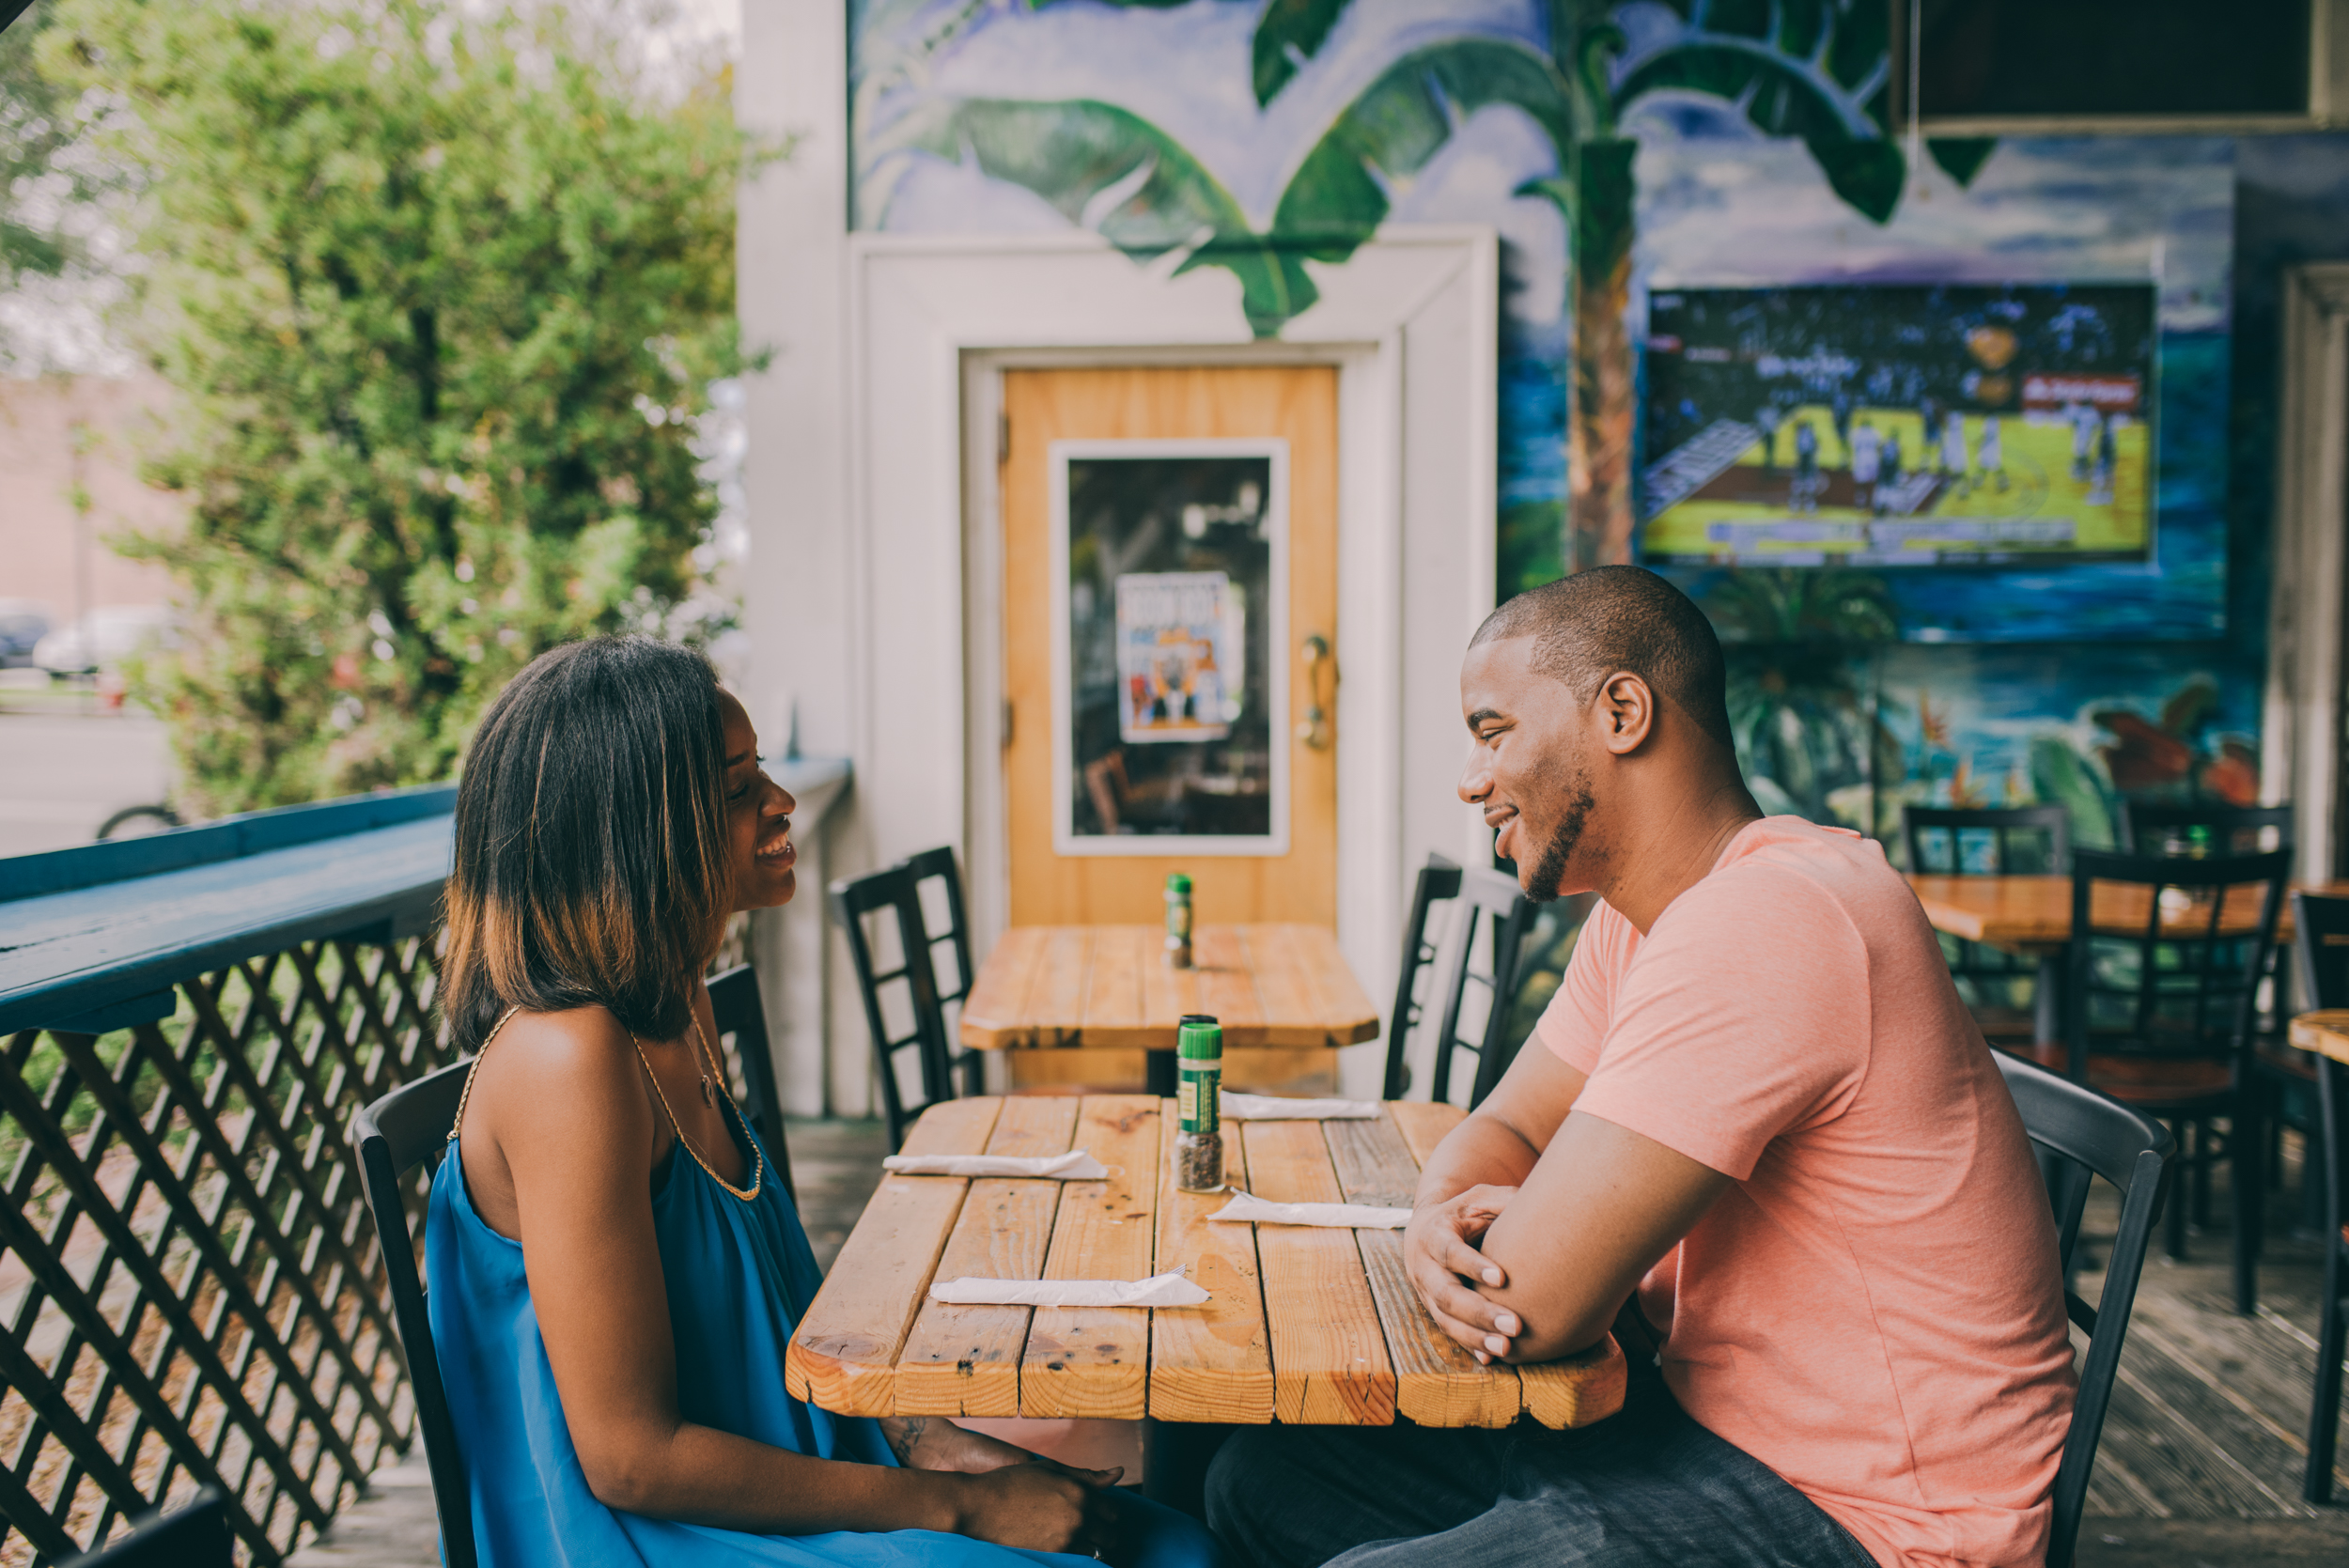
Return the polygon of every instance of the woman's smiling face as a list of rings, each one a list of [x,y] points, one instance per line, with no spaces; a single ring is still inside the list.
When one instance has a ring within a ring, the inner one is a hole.
[[[766,775],[759,764],[756,734],[739,700],[722,689],[719,694],[723,724],[724,781],[730,865],[733,873],[733,906],[736,912],[788,903],[796,890],[796,850],[789,834],[791,812],[797,807],[794,798]]]

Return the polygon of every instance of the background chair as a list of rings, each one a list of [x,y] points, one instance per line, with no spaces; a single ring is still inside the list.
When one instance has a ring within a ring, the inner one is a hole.
[[[1395,996],[1388,1028],[1382,1098],[1392,1100],[1403,1098],[1411,1079],[1405,1056],[1411,1032],[1420,1023],[1423,1011],[1415,992],[1423,969],[1437,956],[1438,945],[1427,939],[1427,924],[1434,905],[1458,897],[1462,874],[1460,866],[1441,855],[1433,854],[1416,875],[1412,902],[1406,924]]]
[[[970,948],[969,928],[957,862],[950,846],[942,846],[907,858],[899,863],[912,880],[917,896],[916,909],[925,946],[930,955],[933,986],[940,1006],[945,1039],[953,1042],[961,1006],[967,1000],[975,971]],[[983,1058],[977,1051],[964,1050],[955,1058],[962,1075],[962,1094],[974,1096],[984,1091]],[[929,921],[927,905],[920,898],[925,888],[937,886],[946,919],[945,930],[937,930]],[[956,980],[950,986],[940,974],[938,960],[940,947],[949,948],[954,960]],[[945,1015],[949,1005],[957,1009],[953,1017]]]
[[[796,1190],[785,1134],[780,1098],[756,972],[753,967],[744,963],[707,980],[719,1040],[712,1043],[729,1055],[738,1077],[738,1102],[796,1204]],[[725,1042],[729,1035],[733,1041],[730,1050]]]
[[[906,1127],[932,1104],[957,1097],[954,1070],[959,1065],[972,1093],[978,1088],[979,1056],[974,1050],[956,1054],[949,1043],[916,878],[904,862],[861,877],[834,881],[828,892],[832,913],[847,938],[875,1051],[891,1151],[900,1148]],[[908,1106],[898,1072],[898,1056],[909,1049],[914,1053],[922,1098]],[[879,967],[893,939],[898,955],[894,968]],[[892,1028],[891,1012],[902,1011],[904,1027]]]
[[[420,1165],[430,1178],[443,1158],[472,1059],[467,1058],[408,1084],[360,1110],[350,1131],[358,1154],[365,1195],[385,1265],[395,1320],[406,1358],[440,1523],[446,1568],[475,1568],[477,1561],[468,1490],[429,1327],[426,1290],[417,1271],[415,1245],[402,1200],[403,1188]]]
[[[1517,879],[1493,869],[1473,868],[1461,871],[1455,930],[1457,945],[1446,985],[1429,1083],[1431,1100],[1450,1100],[1455,1052],[1465,1049],[1478,1059],[1469,1102],[1472,1110],[1497,1084],[1514,1053],[1506,1035],[1510,1002],[1514,996],[1517,960],[1535,906],[1520,893]],[[1459,1032],[1464,1005],[1471,985],[1487,992],[1485,1020],[1472,1040]],[[1487,969],[1476,968],[1480,928],[1487,934]]]
[[[1948,809],[1907,806],[1903,809],[1903,841],[1911,873],[1948,876],[2063,875],[2070,869],[2069,814],[2061,806],[1994,809]],[[1939,939],[1959,990],[1986,1037],[1996,1043],[2030,1043],[2053,1038],[2061,1021],[2048,1015],[2043,1021],[2036,1004],[2044,993],[2052,1003],[2051,977],[2034,961],[1946,935]],[[2034,1008],[2019,1006],[2017,997],[2029,987]]]
[[[132,1517],[129,1533],[104,1547],[63,1560],[61,1568],[231,1568],[235,1537],[225,1494],[207,1485],[184,1508],[166,1514],[160,1507]]]
[[[2291,848],[2294,812],[2292,806],[2243,807],[2218,802],[2174,804],[2123,800],[2120,823],[2120,848],[2125,853],[2238,855]],[[2259,842],[2272,829],[2274,843]]]
[[[2316,1366],[2306,1444],[2303,1497],[2319,1506],[2330,1502],[2341,1394],[2345,1327],[2349,1327],[2349,1066],[2321,1055],[2312,1059],[2316,1085],[2318,1138],[2311,1140],[2309,1180],[2317,1184],[2323,1198],[2324,1274],[2318,1300],[2319,1327]],[[2313,1008],[2349,1008],[2349,898],[2294,893],[2297,966],[2302,996]]]
[[[2289,852],[2201,860],[2079,850],[2074,853],[2072,930],[2061,1066],[2069,1077],[2169,1123],[2185,1152],[2197,1219],[2207,1216],[2210,1169],[2222,1156],[2232,1161],[2235,1220],[2233,1265],[2237,1311],[2254,1311],[2266,1160],[2259,1136],[2261,1091],[2249,1064],[2258,993],[2285,893]],[[2125,931],[2092,921],[2093,889],[2098,885],[2143,889],[2146,912]],[[2165,1246],[2171,1258],[2184,1258],[2187,1212],[2183,1201],[2170,1208]],[[2260,899],[2253,930],[2222,931],[2224,918],[2253,895]],[[2216,1134],[2220,1118],[2228,1125],[2222,1141]]]
[[[2066,1314],[2089,1337],[2074,1408],[2053,1491],[2051,1533],[2046,1560],[2048,1568],[2071,1568],[2085,1497],[2151,1233],[2175,1148],[2171,1135],[2157,1123],[2111,1099],[2002,1053],[1993,1053],[2044,1165],[2053,1169],[2050,1195],[2057,1220],[2061,1264],[2069,1279],[2092,1175],[2100,1175],[2120,1190],[2121,1220],[2110,1250],[2099,1305],[2093,1308],[2066,1287]]]

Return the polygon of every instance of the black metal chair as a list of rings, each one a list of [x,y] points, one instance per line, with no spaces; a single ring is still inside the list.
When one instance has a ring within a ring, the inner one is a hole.
[[[931,962],[931,970],[946,1036],[951,1043],[958,1011],[953,1018],[945,1015],[949,1005],[957,1009],[967,1001],[975,973],[970,944],[968,924],[958,866],[952,847],[943,846],[908,857],[898,863],[913,881],[917,896],[916,910]],[[979,1094],[984,1089],[984,1061],[980,1052],[965,1050],[956,1055],[965,1094]],[[943,932],[932,929],[919,896],[924,887],[934,880],[941,885],[948,925]],[[940,947],[951,947],[957,979],[950,986],[940,976],[938,959]]]
[[[848,941],[873,1044],[891,1150],[899,1149],[906,1127],[932,1104],[957,1097],[954,1077],[957,1066],[974,1090],[981,1059],[976,1051],[955,1052],[949,1042],[915,877],[902,862],[859,877],[837,880],[828,889],[831,910]],[[876,931],[867,929],[868,916],[894,929],[899,956],[894,969],[878,969]],[[898,1056],[907,1049],[915,1052],[922,1101],[909,1107],[899,1079]],[[885,987],[902,984],[907,1021],[902,1031],[893,1030]]]
[[[412,1082],[359,1110],[351,1128],[366,1196],[385,1265],[395,1319],[408,1364],[414,1403],[440,1522],[445,1568],[477,1568],[469,1495],[429,1326],[426,1290],[417,1271],[415,1249],[402,1200],[403,1187],[419,1166],[435,1174],[446,1152],[471,1057]]]
[[[1902,835],[1910,872],[1924,875],[2064,875],[2070,867],[2070,819],[2064,807],[2047,806],[1991,809],[1903,807]],[[1987,1038],[1999,1042],[2030,1042],[2054,1038],[2061,1022],[2052,1016],[2055,974],[2046,965],[1945,935],[1940,939],[1953,977]],[[2047,1004],[2027,1012],[2015,1005],[2015,991],[2026,984]],[[1968,842],[1987,843],[1987,859],[1967,855]]]
[[[2089,1337],[2074,1407],[2052,1495],[2052,1526],[2046,1560],[2048,1568],[2071,1568],[2086,1493],[2143,1263],[2175,1147],[2171,1135],[2158,1123],[2114,1100],[2002,1053],[1993,1053],[2045,1168],[2051,1172],[2050,1197],[2057,1219],[2060,1261],[2069,1280],[2092,1176],[2101,1176],[2120,1191],[2122,1203],[2119,1225],[2110,1248],[2100,1302],[2092,1308],[2067,1286],[2064,1304],[2070,1320]]]
[[[796,1188],[786,1144],[778,1086],[755,969],[744,963],[707,980],[721,1051],[726,1051],[738,1078],[737,1099],[746,1121],[751,1125],[796,1206]],[[729,1051],[724,1042],[730,1035],[734,1044]]]
[[[1450,1100],[1455,1052],[1465,1049],[1478,1059],[1468,1103],[1472,1110],[1500,1081],[1514,1053],[1506,1033],[1519,951],[1535,906],[1523,895],[1516,879],[1494,869],[1473,868],[1461,871],[1453,968],[1447,979],[1429,1082],[1431,1100]],[[1460,1034],[1460,1022],[1470,986],[1482,986],[1488,994],[1486,1020],[1473,1040]],[[1481,971],[1476,966],[1480,928],[1488,934],[1488,968]]]
[[[2317,1096],[2317,1131],[2308,1154],[2313,1168],[2307,1179],[2317,1183],[2323,1196],[2324,1270],[2320,1293],[2317,1358],[2306,1446],[2303,1497],[2313,1505],[2329,1503],[2337,1446],[2344,1353],[2349,1347],[2349,1065],[2325,1056],[2313,1057]],[[2349,1008],[2349,898],[2293,893],[2297,964],[2302,997],[2313,1009]]]
[[[1458,897],[1462,874],[1460,866],[1441,855],[1433,854],[1416,875],[1412,903],[1406,924],[1394,1001],[1388,1027],[1382,1099],[1401,1099],[1408,1089],[1410,1075],[1405,1056],[1411,1032],[1422,1020],[1423,1006],[1416,993],[1423,970],[1437,956],[1438,946],[1427,938],[1427,923],[1434,905]]]
[[[216,1487],[205,1486],[186,1506],[167,1514],[160,1507],[132,1516],[130,1532],[106,1546],[62,1560],[59,1568],[232,1568],[235,1535],[226,1498]]]
[[[2074,854],[2072,933],[2061,1065],[2067,1076],[2170,1124],[2191,1175],[2194,1218],[2207,1219],[2211,1168],[2220,1157],[2230,1159],[2235,1212],[2233,1271],[2237,1311],[2254,1311],[2266,1160],[2259,1131],[2263,1094],[2249,1064],[2258,994],[2285,894],[2289,852],[2201,860],[2079,850]],[[2143,889],[2147,913],[2127,931],[2092,919],[2094,888],[2099,884]],[[2170,1209],[2165,1248],[2171,1258],[2184,1258],[2188,1208],[2181,1200]],[[2230,905],[2240,913],[2247,887],[2257,887],[2260,903],[2251,931],[2221,929]],[[2171,893],[2186,895],[2184,907],[2164,911]],[[2219,1118],[2228,1125],[2222,1141],[2215,1130]]]
[[[2294,808],[2290,806],[2243,807],[2218,802],[2174,804],[2123,800],[2119,827],[2121,850],[2130,853],[2178,855],[2182,854],[2241,855],[2292,847]],[[2278,835],[2273,845],[2260,842],[2269,829]]]

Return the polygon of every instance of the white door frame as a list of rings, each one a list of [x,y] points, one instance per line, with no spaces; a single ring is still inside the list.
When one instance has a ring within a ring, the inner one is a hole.
[[[2349,530],[2349,264],[2328,263],[2289,269],[2284,275],[2283,346],[2284,364],[2267,680],[2263,706],[2262,775],[2265,800],[2295,804],[2295,876],[2305,881],[2329,880],[2334,874],[2345,829],[2340,818],[2343,730],[2343,610],[2349,566],[2343,533]]]
[[[1465,746],[1457,709],[1457,660],[1493,598],[1495,572],[1498,239],[1489,226],[1392,226],[1340,266],[1312,266],[1321,300],[1268,343],[1252,338],[1234,277],[1211,267],[1175,276],[1172,260],[1142,267],[1092,233],[965,237],[857,235],[848,239],[848,531],[856,778],[853,839],[876,865],[941,842],[957,846],[967,869],[975,952],[983,955],[1008,921],[1001,748],[1001,537],[996,473],[1001,371],[1013,365],[1328,363],[1339,366],[1339,943],[1365,986],[1382,1003],[1392,982],[1408,868],[1431,851],[1489,864],[1482,820],[1453,791]],[[1361,1049],[1345,1066],[1352,1092],[1376,1092],[1377,1049]],[[834,1008],[835,1049],[865,1050],[861,1021]]]

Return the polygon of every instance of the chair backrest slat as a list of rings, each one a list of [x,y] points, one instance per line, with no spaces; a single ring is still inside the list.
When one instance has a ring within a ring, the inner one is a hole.
[[[2093,1309],[2067,1290],[2066,1314],[2089,1335],[2073,1414],[2053,1491],[2051,1533],[2046,1560],[2049,1568],[2070,1568],[2090,1478],[2152,1229],[2163,1200],[2175,1144],[2165,1126],[2102,1094],[2004,1053],[1992,1054],[2015,1101],[2028,1134],[2050,1167],[2050,1196],[2059,1222],[2059,1266],[2067,1278],[2090,1177],[2101,1176],[2121,1190],[2122,1217],[2108,1254],[2100,1303]]]
[[[2289,877],[2290,852],[2197,859],[2080,850],[2074,854],[2070,972],[2066,992],[2065,1041],[2070,1075],[2085,1083],[2091,1043],[2102,1055],[2219,1055],[2248,1051]],[[2133,934],[2093,922],[2094,890],[2099,884],[2138,888],[2144,893],[2145,912]],[[2224,918],[2249,887],[2257,887],[2261,906],[2250,927],[2227,930]],[[2201,918],[2184,922],[2175,908],[2164,909],[2175,893]],[[2189,1017],[2183,1030],[2171,1021],[2182,1007]]]
[[[1464,1049],[1478,1058],[1470,1100],[1471,1109],[1491,1092],[1508,1064],[1506,1034],[1519,950],[1534,907],[1513,877],[1486,867],[1462,870],[1455,928],[1455,946],[1440,1014],[1430,1082],[1430,1099],[1450,1100],[1455,1052]],[[1487,991],[1489,1003],[1484,1027],[1473,1041],[1461,1036],[1459,1026],[1470,985],[1479,985]],[[1474,966],[1480,929],[1489,933],[1489,967],[1481,970]]]
[[[828,892],[832,912],[848,943],[876,1054],[876,1063],[892,1151],[900,1146],[906,1126],[931,1104],[955,1097],[953,1058],[932,958],[932,941],[921,908],[919,880],[908,862],[860,877],[834,881]],[[898,969],[878,971],[873,943],[864,923],[869,914],[894,924],[903,960]],[[881,987],[902,979],[912,1021],[907,1032],[893,1034],[887,1021]],[[921,1104],[907,1106],[895,1066],[900,1051],[914,1050],[922,1094]],[[957,888],[951,899],[959,924],[960,898]]]
[[[2205,831],[2207,853],[2219,856],[2257,853],[2268,847],[2261,842],[2269,830],[2276,833],[2276,850],[2292,847],[2294,809],[2290,806],[2247,807],[2219,802],[2155,803],[2123,800],[2120,819],[2120,848],[2126,853],[2167,855],[2184,854],[2193,847],[2190,834],[2197,827]]]
[[[445,1151],[473,1059],[467,1058],[424,1077],[361,1110],[351,1126],[366,1201],[385,1265],[397,1326],[405,1354],[439,1517],[447,1568],[474,1568],[477,1560],[469,1496],[429,1326],[424,1282],[420,1279],[401,1188],[418,1165],[436,1164]]]
[[[718,1035],[734,1037],[732,1058],[740,1072],[743,1089],[739,1103],[745,1120],[749,1122],[796,1204],[796,1188],[786,1141],[781,1100],[761,995],[754,968],[744,963],[707,980]]]
[[[1423,1009],[1417,991],[1420,977],[1437,955],[1437,945],[1427,938],[1428,920],[1435,905],[1458,897],[1462,868],[1442,855],[1432,854],[1416,875],[1411,907],[1405,926],[1395,995],[1388,1025],[1383,1099],[1402,1099],[1409,1083],[1406,1055],[1411,1032],[1421,1020]]]
[[[59,1568],[232,1568],[235,1540],[226,1496],[207,1484],[183,1507],[167,1512],[159,1507],[132,1518],[130,1532],[103,1547],[65,1560]]]
[[[1995,809],[1904,807],[1902,832],[1909,867],[1912,873],[1962,876],[1978,874],[1968,868],[1964,851],[1964,835],[1978,832],[1987,834],[1993,858],[1979,875],[2061,874],[2069,868],[2070,829],[2068,811],[2057,805]],[[1928,834],[1947,833],[1949,853],[1945,865],[1929,853]],[[2025,838],[2035,841],[2036,854],[2017,855],[2016,842]]]

